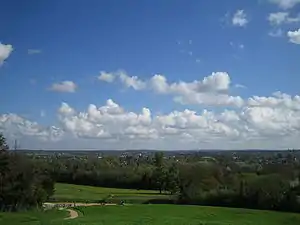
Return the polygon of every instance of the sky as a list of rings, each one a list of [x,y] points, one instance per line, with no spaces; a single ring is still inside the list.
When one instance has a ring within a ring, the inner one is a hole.
[[[277,149],[300,148],[300,0],[164,0],[132,0],[122,1],[90,0],[38,1],[1,0],[0,5],[0,113],[0,129],[11,147],[16,139],[19,148],[40,149],[153,149],[167,150],[188,149]]]

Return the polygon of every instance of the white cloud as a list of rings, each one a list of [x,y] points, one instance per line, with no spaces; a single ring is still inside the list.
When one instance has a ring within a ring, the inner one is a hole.
[[[248,21],[246,13],[245,14],[244,10],[237,10],[237,11],[233,16],[232,20],[232,24],[235,26],[239,26],[242,27],[246,26],[249,21]]]
[[[300,27],[298,30],[292,31],[288,31],[287,36],[289,37],[289,41],[292,43],[296,44],[300,44]]]
[[[62,136],[63,135],[63,131],[59,128],[54,126],[44,127],[35,122],[33,122],[17,115],[12,113],[8,114],[4,114],[0,115],[0,132],[4,133],[9,139],[29,137],[34,138],[43,141],[55,141],[59,140]]]
[[[28,49],[27,52],[29,55],[37,54],[41,54],[42,52],[42,50],[40,49]]]
[[[108,73],[110,72],[101,71],[100,73],[99,80],[111,83],[117,78],[118,78],[121,83],[126,87],[128,88],[132,88],[135,90],[141,90],[146,88],[146,83],[142,81],[136,76],[128,76],[126,72],[122,70],[119,70],[119,71]]]
[[[279,92],[275,92],[272,96],[268,97],[264,97],[254,96],[248,99],[247,105],[253,107],[268,107],[273,108],[271,107],[282,108],[286,108],[292,110],[299,110],[300,112],[300,96],[297,95],[293,97],[289,95]]]
[[[63,81],[59,83],[54,83],[50,88],[50,90],[58,92],[63,92],[74,93],[76,91],[77,87],[77,85],[72,81]]]
[[[62,102],[61,106],[58,110],[58,112],[60,115],[67,116],[71,116],[75,114],[76,113],[74,109],[70,107],[67,103],[63,102]]]
[[[128,76],[125,72],[119,72],[119,77],[121,81],[126,87],[130,87],[134,89],[135,90],[141,90],[146,88],[146,83],[140,80],[139,79],[137,76],[130,76],[132,77]]]
[[[97,108],[95,105],[90,105],[86,111],[71,115],[60,115],[60,121],[65,132],[69,132],[79,138],[115,139],[116,140],[142,140],[147,139],[159,141],[166,139],[174,141],[179,137],[184,136],[188,136],[190,142],[192,138],[196,143],[200,138],[198,135],[209,139],[218,138],[223,136],[230,139],[235,138],[239,135],[239,131],[234,127],[230,127],[226,122],[234,122],[239,120],[239,115],[234,112],[229,111],[219,115],[217,115],[204,109],[203,113],[198,115],[195,111],[185,110],[181,112],[175,111],[168,114],[156,116],[152,116],[151,112],[148,108],[143,108],[141,113],[128,112],[111,100],[108,100],[106,105]]]
[[[145,135],[145,129],[150,125],[151,121],[151,113],[149,109],[145,108],[143,109],[141,114],[137,114],[132,112],[127,112],[121,107],[110,99],[109,99],[104,106],[98,108],[94,105],[90,104],[86,112],[75,113],[75,110],[73,109],[65,103],[63,103],[59,110],[58,109],[60,121],[64,130],[72,134],[77,137],[86,138],[84,137],[93,138],[115,139],[124,138],[128,137],[128,135],[141,135],[138,133],[134,134],[134,130],[144,130],[143,135]],[[152,130],[150,128],[149,132]]]
[[[215,105],[228,105],[241,106],[242,100],[238,97],[233,97],[221,92],[229,90],[230,78],[228,74],[222,72],[218,72],[203,78],[203,80],[190,82],[184,82],[182,81],[169,84],[164,76],[160,75],[155,75],[151,78],[150,82],[150,86],[156,93],[161,94],[168,94],[174,96],[174,101],[183,104],[192,104]]]
[[[12,45],[6,44],[8,45],[2,44],[0,41],[0,67],[4,62],[5,60],[9,57],[13,50],[13,49]]]
[[[174,97],[174,101],[183,104],[195,104],[212,105],[216,105],[223,106],[228,105],[240,107],[243,105],[243,100],[238,96],[231,96],[227,94],[230,88],[231,81],[229,75],[225,72],[216,72],[206,77],[201,80],[195,80],[191,82],[186,82],[182,81],[170,83],[168,83],[167,79],[164,75],[157,74],[145,81],[141,80],[135,76],[130,77],[124,72],[115,72],[114,74],[118,74],[120,80],[122,84],[126,87],[130,87],[137,91],[144,90],[151,90],[158,94],[163,94],[170,95]]]
[[[271,25],[277,26],[283,24],[300,22],[300,15],[299,15],[296,17],[290,17],[290,16],[289,12],[277,12],[275,13],[270,13],[268,17],[268,21],[269,21]]]
[[[111,73],[108,73],[104,71],[101,71],[99,76],[98,78],[99,80],[104,81],[110,83],[114,81],[115,77],[115,75]]]
[[[277,5],[281,8],[284,9],[288,9],[292,8],[298,4],[300,3],[300,0],[269,0],[269,2]]]
[[[203,110],[199,112],[187,109],[158,115],[152,114],[151,110],[145,107],[138,113],[128,111],[110,99],[102,107],[91,104],[81,112],[76,110],[66,103],[62,103],[58,111],[59,126],[53,126],[45,127],[14,114],[6,114],[0,115],[0,131],[12,140],[16,138],[23,140],[30,139],[31,143],[35,141],[41,141],[41,146],[54,142],[67,143],[70,148],[77,148],[78,143],[86,143],[85,148],[105,148],[109,149],[132,148],[188,149],[195,148],[271,148],[292,147],[299,146],[300,122],[300,96],[291,96],[277,91],[271,97],[255,96],[248,99],[242,108],[234,110],[225,110],[218,112]]]

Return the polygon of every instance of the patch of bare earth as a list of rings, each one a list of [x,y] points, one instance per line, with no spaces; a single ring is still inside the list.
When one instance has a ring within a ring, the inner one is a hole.
[[[66,210],[70,213],[69,217],[65,218],[66,219],[74,219],[78,217],[78,212],[72,209],[68,209]]]

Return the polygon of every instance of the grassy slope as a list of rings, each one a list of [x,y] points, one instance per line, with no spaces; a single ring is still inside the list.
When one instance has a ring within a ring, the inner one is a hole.
[[[76,185],[68,184],[57,183],[55,187],[55,192],[54,196],[55,201],[73,201],[82,202],[87,201],[94,202],[102,199],[108,197],[106,196],[112,195],[111,201],[116,202],[123,200],[127,202],[137,203],[144,202],[151,199],[166,198],[171,197],[167,195],[160,195],[157,191],[143,190],[120,189],[112,188],[95,187],[89,186]]]
[[[0,213],[0,224],[7,225],[41,225],[56,224],[60,224],[63,218],[67,217],[68,216],[68,212],[64,211],[56,211],[58,210],[52,211],[53,210],[45,212],[37,211],[24,212],[12,213]]]
[[[236,209],[212,207],[189,206],[169,205],[132,205],[130,206],[113,206],[98,208],[93,207],[89,208],[83,208],[84,216],[78,219],[79,224],[83,224],[94,225],[98,224],[109,225],[111,224],[116,225],[135,224],[160,225],[217,225],[300,225],[300,215],[294,214],[275,212],[240,209]]]
[[[35,225],[39,224],[48,225],[117,225],[188,225],[300,225],[300,214],[295,214],[253,210],[210,207],[190,206],[168,205],[131,205],[129,206],[117,206],[83,207],[79,210],[84,212],[84,215],[74,220],[58,220],[50,222],[49,215],[39,218],[44,218],[45,223],[22,223],[20,214],[17,216],[10,214],[6,214],[3,218],[7,217],[6,223],[0,220],[0,224],[18,225],[29,224]],[[37,216],[29,213],[28,216],[22,215],[25,218],[32,218]],[[53,215],[56,219],[57,214]],[[12,220],[8,220],[10,216]],[[15,222],[11,222],[13,219]]]

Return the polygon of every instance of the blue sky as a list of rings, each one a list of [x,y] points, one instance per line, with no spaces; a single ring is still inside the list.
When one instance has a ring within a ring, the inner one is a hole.
[[[3,0],[0,9],[0,62],[1,94],[3,98],[0,110],[0,128],[10,141],[16,138],[22,140],[22,146],[30,148],[103,148],[156,148],[171,149],[178,146],[182,148],[275,148],[298,147],[300,143],[294,137],[300,129],[300,105],[299,98],[300,68],[299,64],[300,48],[300,0],[279,0],[177,1],[98,1],[94,0],[84,1],[75,0],[55,1],[7,1]],[[143,106],[151,111],[148,122],[140,124],[139,119]],[[109,114],[108,98],[122,110],[117,114]],[[183,113],[186,109],[195,112],[195,119],[185,115],[176,115],[181,119],[174,119],[174,111]],[[119,118],[133,114],[137,116],[128,124]],[[64,114],[61,110],[63,101],[74,113]],[[90,104],[96,105],[98,116],[87,110]],[[236,115],[234,121],[222,118],[229,113]],[[113,78],[113,82],[101,77],[101,71]],[[168,83],[152,78],[156,75],[166,78]],[[164,82],[164,90],[156,88]],[[213,81],[205,83],[205,76]],[[274,139],[281,140],[278,147]],[[139,81],[140,87],[132,83]],[[214,115],[206,115],[206,111]],[[180,139],[180,143],[173,142]]]

